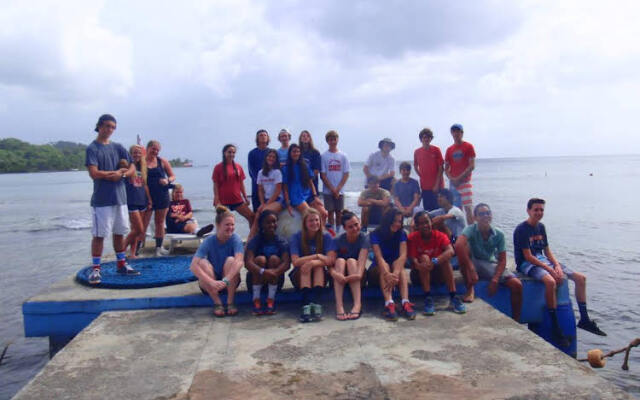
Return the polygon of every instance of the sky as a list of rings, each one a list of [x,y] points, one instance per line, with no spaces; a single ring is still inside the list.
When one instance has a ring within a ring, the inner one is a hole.
[[[428,126],[435,132],[434,144],[444,150],[453,142],[448,129],[454,123],[464,124],[465,138],[475,146],[477,158],[638,153],[640,143],[633,115],[640,115],[640,23],[640,2],[575,0],[557,1],[438,0],[428,1],[299,0],[137,1],[0,1],[0,137],[13,137],[39,144],[60,140],[87,143],[94,139],[96,118],[103,113],[115,114],[119,125],[112,139],[128,147],[139,133],[145,142],[153,138],[163,143],[161,156],[189,158],[205,166],[221,161],[221,147],[227,143],[237,144],[238,158],[246,159],[259,128],[268,129],[275,148],[279,129],[288,128],[296,141],[300,130],[309,129],[319,150],[327,149],[323,134],[332,128],[340,132],[340,148],[354,161],[365,160],[384,136],[395,140],[394,155],[397,160],[410,159],[419,145],[418,132]]]

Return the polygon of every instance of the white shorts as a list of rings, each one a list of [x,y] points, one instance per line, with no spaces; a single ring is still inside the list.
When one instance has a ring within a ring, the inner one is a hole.
[[[102,238],[110,236],[112,233],[116,235],[126,235],[129,231],[129,218],[127,204],[122,205],[97,207],[92,207],[92,235],[95,237],[100,237]]]

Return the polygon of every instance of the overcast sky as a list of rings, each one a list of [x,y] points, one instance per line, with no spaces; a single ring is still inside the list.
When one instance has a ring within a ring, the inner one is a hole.
[[[93,128],[100,113],[113,113],[119,121],[113,140],[129,146],[140,133],[145,142],[152,138],[162,142],[164,157],[187,157],[208,165],[221,161],[221,145],[235,142],[242,160],[253,146],[257,128],[269,130],[275,147],[278,130],[286,126],[296,138],[303,128],[310,131],[321,152],[326,148],[324,133],[331,128],[340,132],[340,148],[354,160],[362,160],[375,149],[379,139],[390,136],[397,144],[395,159],[410,159],[419,142],[417,136],[421,127],[430,126],[435,132],[434,143],[444,149],[451,143],[450,124],[461,123],[479,158],[554,155],[638,153],[640,141],[634,116],[640,115],[640,1],[393,1],[304,1],[290,0],[268,1],[233,0],[225,1],[48,1],[0,1],[0,137],[16,137],[34,143],[64,140],[88,143],[94,138]]]

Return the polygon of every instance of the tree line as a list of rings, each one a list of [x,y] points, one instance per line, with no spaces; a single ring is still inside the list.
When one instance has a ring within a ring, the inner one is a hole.
[[[41,145],[36,145],[25,142],[15,138],[0,139],[0,173],[34,172],[43,171],[62,171],[76,169],[84,169],[86,145],[82,144],[65,141],[59,141],[52,143]]]

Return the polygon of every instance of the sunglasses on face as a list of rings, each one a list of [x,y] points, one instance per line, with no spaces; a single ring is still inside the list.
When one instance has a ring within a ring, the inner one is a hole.
[[[482,217],[486,217],[491,216],[491,211],[479,211],[477,214],[477,216]]]

